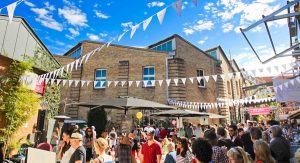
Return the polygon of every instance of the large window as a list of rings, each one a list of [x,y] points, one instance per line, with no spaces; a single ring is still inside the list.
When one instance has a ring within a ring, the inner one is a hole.
[[[208,52],[210,56],[218,60],[217,51],[215,50],[213,51]]]
[[[95,72],[95,81],[99,81],[95,86],[94,88],[98,89],[105,88],[106,84],[106,74],[107,76],[106,71],[106,69],[96,69]]]
[[[81,55],[81,47],[78,48],[74,51],[72,52],[70,56],[73,58],[79,58]]]
[[[152,83],[153,80],[155,80],[155,70],[154,66],[145,66],[147,67],[143,67],[143,81],[147,81],[146,85],[143,84],[144,87],[152,87],[156,84],[154,82]]]
[[[197,72],[197,77],[202,77],[200,80],[200,83],[198,80],[198,86],[201,87],[205,87],[205,82],[203,76],[204,76],[204,70],[200,69],[198,69]]]
[[[172,45],[172,40],[169,41],[159,45],[152,48],[150,49],[154,50],[159,51],[164,51],[168,52],[173,50]]]

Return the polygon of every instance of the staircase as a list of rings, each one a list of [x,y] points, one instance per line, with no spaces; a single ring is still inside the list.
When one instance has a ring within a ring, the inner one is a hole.
[[[183,59],[179,58],[168,59],[168,75],[169,79],[180,78],[186,78],[185,68],[185,64]],[[169,90],[169,98],[172,99],[179,101],[186,101],[186,87],[179,79],[177,87],[173,81],[170,83]]]

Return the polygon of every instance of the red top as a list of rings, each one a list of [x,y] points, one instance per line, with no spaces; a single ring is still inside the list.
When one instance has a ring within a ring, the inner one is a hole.
[[[162,148],[158,142],[156,141],[154,141],[149,147],[148,142],[144,143],[142,146],[141,154],[143,154],[144,158],[144,163],[157,163],[157,155],[162,155]]]
[[[160,138],[164,139],[165,137],[166,139],[167,134],[167,130],[165,129],[163,129],[159,134]]]

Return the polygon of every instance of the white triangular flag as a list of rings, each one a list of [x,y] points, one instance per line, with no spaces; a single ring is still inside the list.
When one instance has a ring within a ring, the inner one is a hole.
[[[143,30],[145,31],[152,19],[152,16],[150,17],[144,21],[143,22]]]
[[[282,66],[283,70],[286,70],[287,69],[286,64],[283,64]]]
[[[217,80],[217,75],[212,75],[212,77],[216,83]]]
[[[69,70],[70,64],[68,64],[66,68],[66,71],[68,74]]]
[[[151,85],[154,86],[155,86],[155,80],[151,80]]]
[[[204,76],[205,81],[208,82],[209,80],[209,76]]]
[[[221,80],[225,80],[225,76],[226,75],[222,74],[219,76],[223,79]]]
[[[130,38],[131,39],[138,28],[139,28],[140,24],[138,24],[136,25],[131,27],[131,31]]]
[[[164,9],[158,12],[157,15],[158,19],[161,25],[163,22],[166,11],[167,8],[164,8]]]
[[[268,73],[271,73],[271,67],[267,67],[266,70],[267,68]]]
[[[72,85],[73,81],[74,80],[69,80],[68,83],[69,83],[69,87]]]
[[[139,81],[136,81],[136,87],[139,87],[139,85],[141,81],[137,80]]]
[[[281,85],[283,84],[279,85],[280,90],[284,89],[283,88],[283,85]]]
[[[173,2],[172,5],[177,13],[178,13],[179,16],[181,16],[182,8],[182,0],[178,0],[177,2]]]
[[[194,80],[194,78],[192,77],[188,79],[191,81],[192,84]]]
[[[290,81],[291,85],[295,86],[294,85],[294,81],[296,80],[292,79]]]
[[[240,79],[241,75],[241,73],[240,72],[236,72],[235,75],[236,79]]]
[[[75,87],[77,87],[77,86],[80,81],[81,80],[75,80]]]
[[[65,83],[66,85],[67,80],[63,80],[63,86],[65,86]]]
[[[114,40],[115,39],[112,40],[107,43],[107,47],[111,46],[110,45]]]
[[[87,81],[82,80],[84,81],[81,81],[81,87],[83,87],[86,82]]]
[[[251,71],[254,77],[255,75],[256,77],[256,70],[251,70]]]
[[[173,79],[176,86],[178,85],[178,79]]]
[[[182,83],[185,85],[186,81],[186,78],[181,78]]]
[[[45,82],[47,86],[47,83],[48,85],[49,80],[47,77]]]
[[[94,87],[96,87],[96,85],[100,82],[98,81],[94,81]]]
[[[80,59],[80,58],[76,60],[75,63],[75,69],[77,70]]]
[[[87,55],[84,55],[81,59],[79,66],[80,68],[82,64],[84,59],[85,59]]]
[[[278,72],[279,71],[279,67],[278,66],[274,66],[275,70]]]
[[[169,87],[171,82],[171,79],[166,79],[167,86]]]
[[[198,82],[199,83],[200,83],[202,78],[203,77],[198,77],[196,78]]]
[[[61,79],[57,79],[57,83],[55,84],[59,85],[61,81]]]
[[[7,6],[7,10],[9,18],[9,23],[11,23],[13,18],[15,9],[18,1],[16,2],[15,2]]]
[[[50,71],[49,78],[53,78],[52,77],[53,72],[51,72]]]
[[[163,80],[158,80],[160,87],[162,86]]]
[[[87,86],[89,86],[89,84],[93,81],[88,80],[90,81],[87,81]]]
[[[51,79],[51,85],[53,85],[55,81],[55,79]]]
[[[126,31],[125,31],[120,35],[118,37],[118,43],[128,31],[127,29]]]
[[[147,80],[143,80],[143,86],[146,87],[147,87],[148,80],[147,82]]]
[[[102,88],[106,86],[104,85],[105,83],[105,81],[100,81],[100,87]]]
[[[92,54],[95,53],[95,50],[91,51],[93,52],[90,52],[86,55],[85,62],[86,63]]]
[[[228,73],[227,76],[229,80],[231,80],[233,76],[233,73]]]
[[[126,81],[121,81],[121,86],[123,87],[125,85]]]
[[[114,86],[116,87],[118,85],[119,81],[114,81]]]
[[[300,77],[298,77],[297,79],[296,77],[297,82],[300,83]]]
[[[107,81],[107,87],[109,87],[111,85],[112,81]]]
[[[61,78],[63,76],[64,68],[65,67],[62,67],[60,73]]]
[[[131,88],[131,86],[133,82],[134,81],[128,81],[129,88],[130,86]]]
[[[71,64],[70,72],[72,72],[75,62],[74,60]]]
[[[288,87],[288,82],[285,82],[284,85],[287,89]]]

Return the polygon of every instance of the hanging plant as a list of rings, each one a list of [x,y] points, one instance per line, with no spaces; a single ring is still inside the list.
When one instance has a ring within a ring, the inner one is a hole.
[[[55,85],[46,85],[45,90],[43,97],[43,101],[46,103],[47,107],[47,109],[46,107],[48,113],[47,116],[48,119],[52,119],[55,116],[59,114],[60,108],[60,90],[59,86]]]

